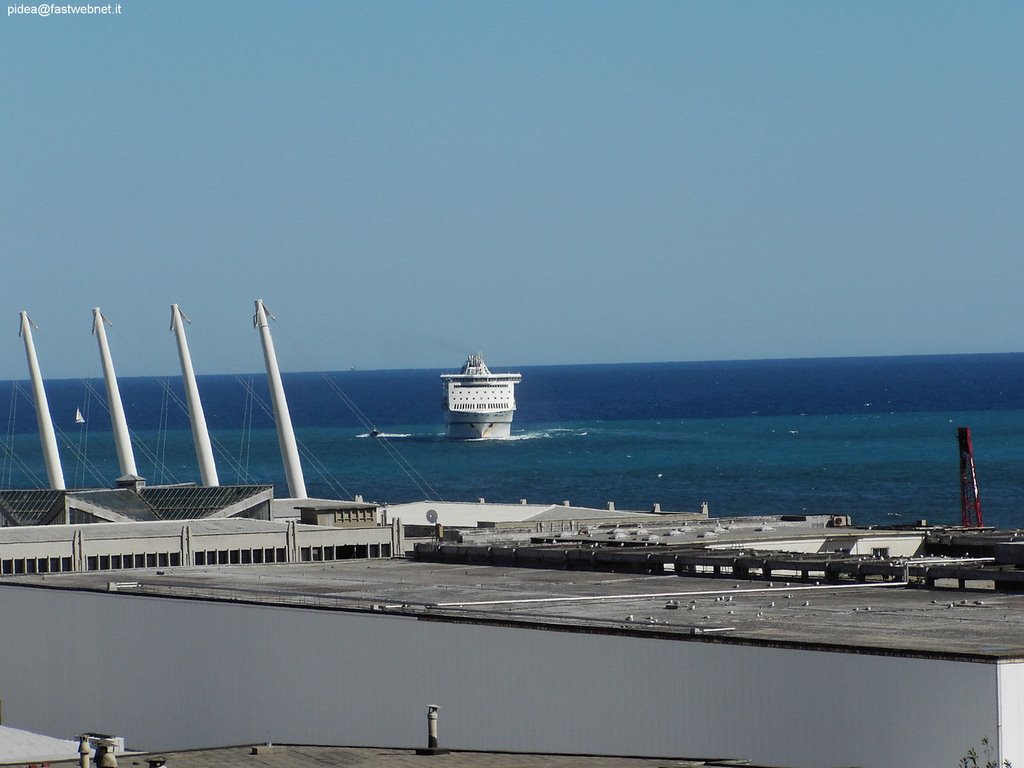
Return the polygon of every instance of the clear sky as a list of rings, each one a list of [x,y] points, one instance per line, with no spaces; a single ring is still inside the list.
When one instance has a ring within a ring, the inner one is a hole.
[[[24,15],[0,5],[0,302],[8,331],[0,340],[0,378],[27,377],[16,313],[28,309],[44,374],[50,378],[97,376],[100,370],[89,310],[99,305],[114,324],[108,336],[121,375],[167,375],[178,371],[168,306],[176,301],[192,317],[189,338],[198,373],[259,371],[263,360],[250,319],[257,296],[275,313],[278,353],[285,370],[459,366],[467,352],[480,351],[494,368],[533,364],[1020,351],[1024,278],[1024,3],[1016,2],[464,2],[240,2],[122,0],[120,15]]]

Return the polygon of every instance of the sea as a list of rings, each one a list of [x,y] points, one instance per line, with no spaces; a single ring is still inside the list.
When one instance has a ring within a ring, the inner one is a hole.
[[[958,524],[961,518],[958,426],[971,427],[984,523],[1001,527],[1024,527],[1024,353],[994,354],[541,366],[522,366],[511,440],[458,442],[445,440],[439,369],[286,373],[283,378],[310,496],[396,503],[421,500],[557,503],[636,510],[695,511],[706,501],[712,516],[779,514],[844,514],[860,525],[899,525],[923,519],[935,524]],[[199,384],[222,484],[247,483],[274,484],[276,495],[288,495],[264,374],[199,376]],[[139,377],[119,380],[139,473],[151,484],[198,482],[199,475],[180,378]],[[103,380],[49,380],[46,385],[68,487],[110,487],[119,474]],[[30,385],[25,381],[0,382],[0,402],[10,405],[0,444],[0,488],[42,488],[47,484]]]

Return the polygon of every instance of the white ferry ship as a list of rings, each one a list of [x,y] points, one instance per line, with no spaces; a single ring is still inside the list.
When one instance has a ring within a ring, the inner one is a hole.
[[[491,373],[480,354],[470,354],[459,374],[442,374],[444,393],[443,397],[447,426],[447,436],[452,439],[500,439],[509,437],[514,412],[516,408],[514,387],[521,381],[520,373]]]

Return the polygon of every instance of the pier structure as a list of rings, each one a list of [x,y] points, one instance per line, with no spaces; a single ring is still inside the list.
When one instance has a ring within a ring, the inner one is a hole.
[[[50,490],[64,490],[66,486],[52,419],[36,353],[32,335],[33,324],[26,311],[21,311],[20,316],[20,331],[24,344],[36,411],[37,422],[47,474]]]
[[[206,420],[186,337],[183,322],[191,322],[180,309],[178,304],[171,304],[171,328],[175,334],[191,428],[202,484],[213,487],[220,485]]]
[[[137,477],[138,473],[126,418],[105,330],[105,325],[112,325],[97,306],[93,311],[93,332],[97,338],[116,448],[121,475]]]
[[[436,705],[444,714],[444,749],[586,756],[640,756],[705,765],[840,766],[928,768],[951,764],[987,743],[997,763],[1024,761],[1024,732],[1019,727],[1024,693],[1024,595],[989,589],[936,588],[878,577],[819,584],[789,580],[790,563],[771,565],[772,580],[745,577],[740,571],[664,574],[622,562],[578,568],[562,559],[508,559],[509,566],[457,559],[396,559],[320,562],[315,554],[273,563],[210,567],[210,553],[225,546],[210,529],[201,545],[195,529],[191,549],[207,551],[204,565],[132,570],[130,577],[95,571],[0,577],[0,612],[32,619],[5,625],[6,664],[0,666],[6,723],[52,734],[81,730],[81,707],[71,698],[52,695],[61,686],[85,690],[96,679],[118,679],[119,695],[97,701],[91,719],[143,750],[206,749],[232,744],[370,744],[409,750],[423,746],[422,711]],[[57,636],[70,624],[81,639],[57,655],[37,638]],[[292,547],[269,521],[250,547]],[[118,635],[118,654],[102,653],[110,625],[140,628]],[[209,712],[232,712],[240,699],[252,702],[244,717],[222,717],[211,729]],[[196,659],[173,668],[152,664],[153,659]],[[934,546],[957,546],[959,534],[934,540]],[[337,701],[344,690],[359,690],[358,700]],[[597,551],[628,551],[614,539]],[[188,631],[146,632],[169,623]],[[788,531],[786,541],[802,541],[800,531]],[[287,665],[267,650],[287,651]],[[313,526],[291,526],[302,537]],[[969,536],[978,545],[991,537]]]
[[[268,312],[261,298],[255,301],[254,325],[260,334],[274,416],[290,497],[304,499],[307,495],[300,458],[273,342],[268,323]]]

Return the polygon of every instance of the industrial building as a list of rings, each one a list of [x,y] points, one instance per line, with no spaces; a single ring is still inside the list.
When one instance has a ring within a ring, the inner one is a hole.
[[[132,475],[120,478],[114,488],[76,489],[8,489],[0,490],[0,527],[105,523],[112,522],[142,522],[236,517],[269,520],[273,491],[272,485],[243,485],[210,487],[193,485],[147,486],[143,478]]]
[[[172,521],[12,527],[0,528],[0,574],[7,576],[97,571],[106,573],[139,569],[215,565],[222,566],[331,561],[358,558],[388,558],[404,552],[404,542],[399,521],[384,525],[371,518],[356,525],[312,524],[255,520],[242,518],[216,519],[207,518]]]
[[[706,514],[580,508],[569,505],[474,505],[434,501],[380,508],[370,502],[309,500],[262,301],[256,301],[255,323],[262,341],[289,498],[275,499],[269,486],[220,487],[178,309],[171,307],[203,486],[151,487],[138,477],[99,309],[93,312],[122,478],[115,489],[67,491],[25,313],[22,322],[50,491],[0,491],[0,693],[4,725],[64,740],[83,733],[116,735],[133,751],[204,750],[251,743],[410,749],[423,746],[423,711],[441,712],[444,746],[453,750],[666,759],[797,768],[937,768],[956,765],[971,752],[1024,766],[1024,541],[1015,533],[983,529],[968,435],[962,435],[963,529],[935,529],[923,521],[898,529],[855,529],[842,517],[787,516],[716,520]]]
[[[118,765],[145,766],[153,768],[250,768],[255,765],[265,768],[307,768],[311,766],[344,766],[352,768],[411,768],[437,766],[442,753],[420,755],[412,749],[403,749],[301,745],[257,744],[205,750],[170,751],[158,753],[117,755]],[[443,765],[447,768],[593,768],[665,768],[665,761],[654,758],[497,753],[476,751],[466,752],[443,750]],[[33,753],[44,757],[3,760],[4,729],[0,726],[0,764],[18,763],[35,766],[78,768],[81,764],[77,755],[78,745],[70,741],[61,753],[54,753],[45,740],[38,752],[10,750],[11,754],[27,756]],[[673,768],[736,768],[736,762],[698,758],[672,761]],[[746,763],[743,768],[768,768]],[[68,759],[67,755],[76,755],[75,760]],[[53,759],[53,754],[59,754],[61,759]]]
[[[951,765],[985,741],[998,759],[1024,765],[1024,595],[994,588],[1018,568],[1012,535],[982,531],[862,530],[818,520],[710,520],[675,529],[601,527],[564,537],[546,534],[499,544],[420,544],[414,558],[138,569],[124,582],[101,570],[0,578],[0,610],[5,617],[0,678],[5,724],[65,738],[84,731],[118,734],[130,748],[149,751],[276,743],[412,748],[422,746],[426,705],[440,706],[443,745],[458,750],[746,760],[754,764],[808,768],[839,766],[929,768]],[[971,578],[945,578],[932,548],[947,548],[946,567],[962,566]],[[988,557],[951,557],[965,535]],[[701,547],[710,560],[693,563]]]

